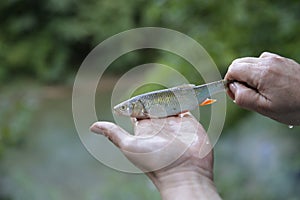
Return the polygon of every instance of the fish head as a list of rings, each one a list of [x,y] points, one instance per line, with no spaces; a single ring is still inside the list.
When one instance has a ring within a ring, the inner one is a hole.
[[[115,114],[125,116],[130,116],[132,115],[133,105],[131,101],[127,100],[128,101],[125,101],[117,105],[113,108]]]
[[[143,103],[139,100],[135,100],[137,101],[133,101],[132,104],[132,110],[131,117],[139,118],[140,119],[147,118],[149,117],[147,111],[146,113]]]
[[[145,110],[143,104],[137,99],[130,99],[128,100],[123,102],[117,105],[113,108],[115,114],[123,116],[125,116],[137,118],[148,118],[149,116]]]

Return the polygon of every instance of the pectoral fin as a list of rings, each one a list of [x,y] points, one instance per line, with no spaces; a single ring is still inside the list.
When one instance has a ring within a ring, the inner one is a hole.
[[[200,105],[200,106],[204,106],[212,104],[216,102],[218,100],[214,99],[211,99],[207,98],[207,99],[203,101]]]

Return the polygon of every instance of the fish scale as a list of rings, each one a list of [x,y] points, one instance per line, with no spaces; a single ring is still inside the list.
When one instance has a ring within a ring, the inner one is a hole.
[[[204,105],[212,104],[215,100],[207,100],[212,95],[220,92],[225,91],[228,83],[224,80],[219,81],[213,82],[208,84],[196,86],[194,85],[184,85],[162,90],[155,91],[139,95],[121,103],[114,107],[114,110],[116,114],[138,118],[160,118],[179,114],[186,111],[194,110],[199,104]]]

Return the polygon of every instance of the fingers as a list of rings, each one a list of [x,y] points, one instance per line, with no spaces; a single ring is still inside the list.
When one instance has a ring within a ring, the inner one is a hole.
[[[267,105],[268,101],[266,98],[256,91],[240,83],[236,82],[229,84],[229,86],[232,96],[232,97],[235,101],[236,104],[244,108],[257,111],[261,113],[262,111],[263,113],[262,108],[265,108]]]
[[[115,124],[110,122],[95,122],[90,128],[91,131],[95,133],[104,135],[118,147],[122,149],[123,148],[126,141],[131,138],[130,134]]]
[[[235,81],[243,83],[252,88],[248,88],[249,90],[253,89],[252,93],[253,92],[259,88],[259,84],[263,75],[265,69],[261,65],[262,60],[261,57],[275,56],[273,54],[266,52],[262,54],[260,58],[250,57],[240,58],[233,61],[231,65],[230,65],[227,73],[225,77],[225,80]],[[227,92],[230,98],[235,99],[235,95],[233,91],[231,91],[232,86],[231,88],[230,86],[228,91],[227,89]]]
[[[230,66],[224,80],[234,81],[239,82],[244,84],[235,83],[237,84],[231,84],[227,92],[230,98],[234,99],[239,104],[244,107],[252,107],[255,102],[251,105],[251,100],[259,98],[263,104],[268,100],[260,94],[263,82],[264,82],[266,73],[267,66],[269,65],[268,59],[273,58],[283,58],[276,54],[271,53],[267,52],[263,52],[259,58],[249,57],[241,58],[234,60]]]
[[[225,77],[225,80],[236,81],[243,82],[250,86],[256,89],[258,85],[263,71],[263,68],[259,67],[257,58],[246,58],[244,59],[238,59],[233,62],[229,67],[228,71]]]
[[[229,86],[226,91],[229,97],[234,100],[235,96],[234,98],[234,93],[232,91],[232,86],[233,88],[232,84],[235,82],[231,83],[227,86]]]

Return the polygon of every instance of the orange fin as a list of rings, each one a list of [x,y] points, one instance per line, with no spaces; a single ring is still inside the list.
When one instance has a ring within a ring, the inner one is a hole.
[[[209,105],[214,103],[218,100],[214,99],[211,99],[207,98],[207,99],[203,101],[200,105],[201,106]]]

